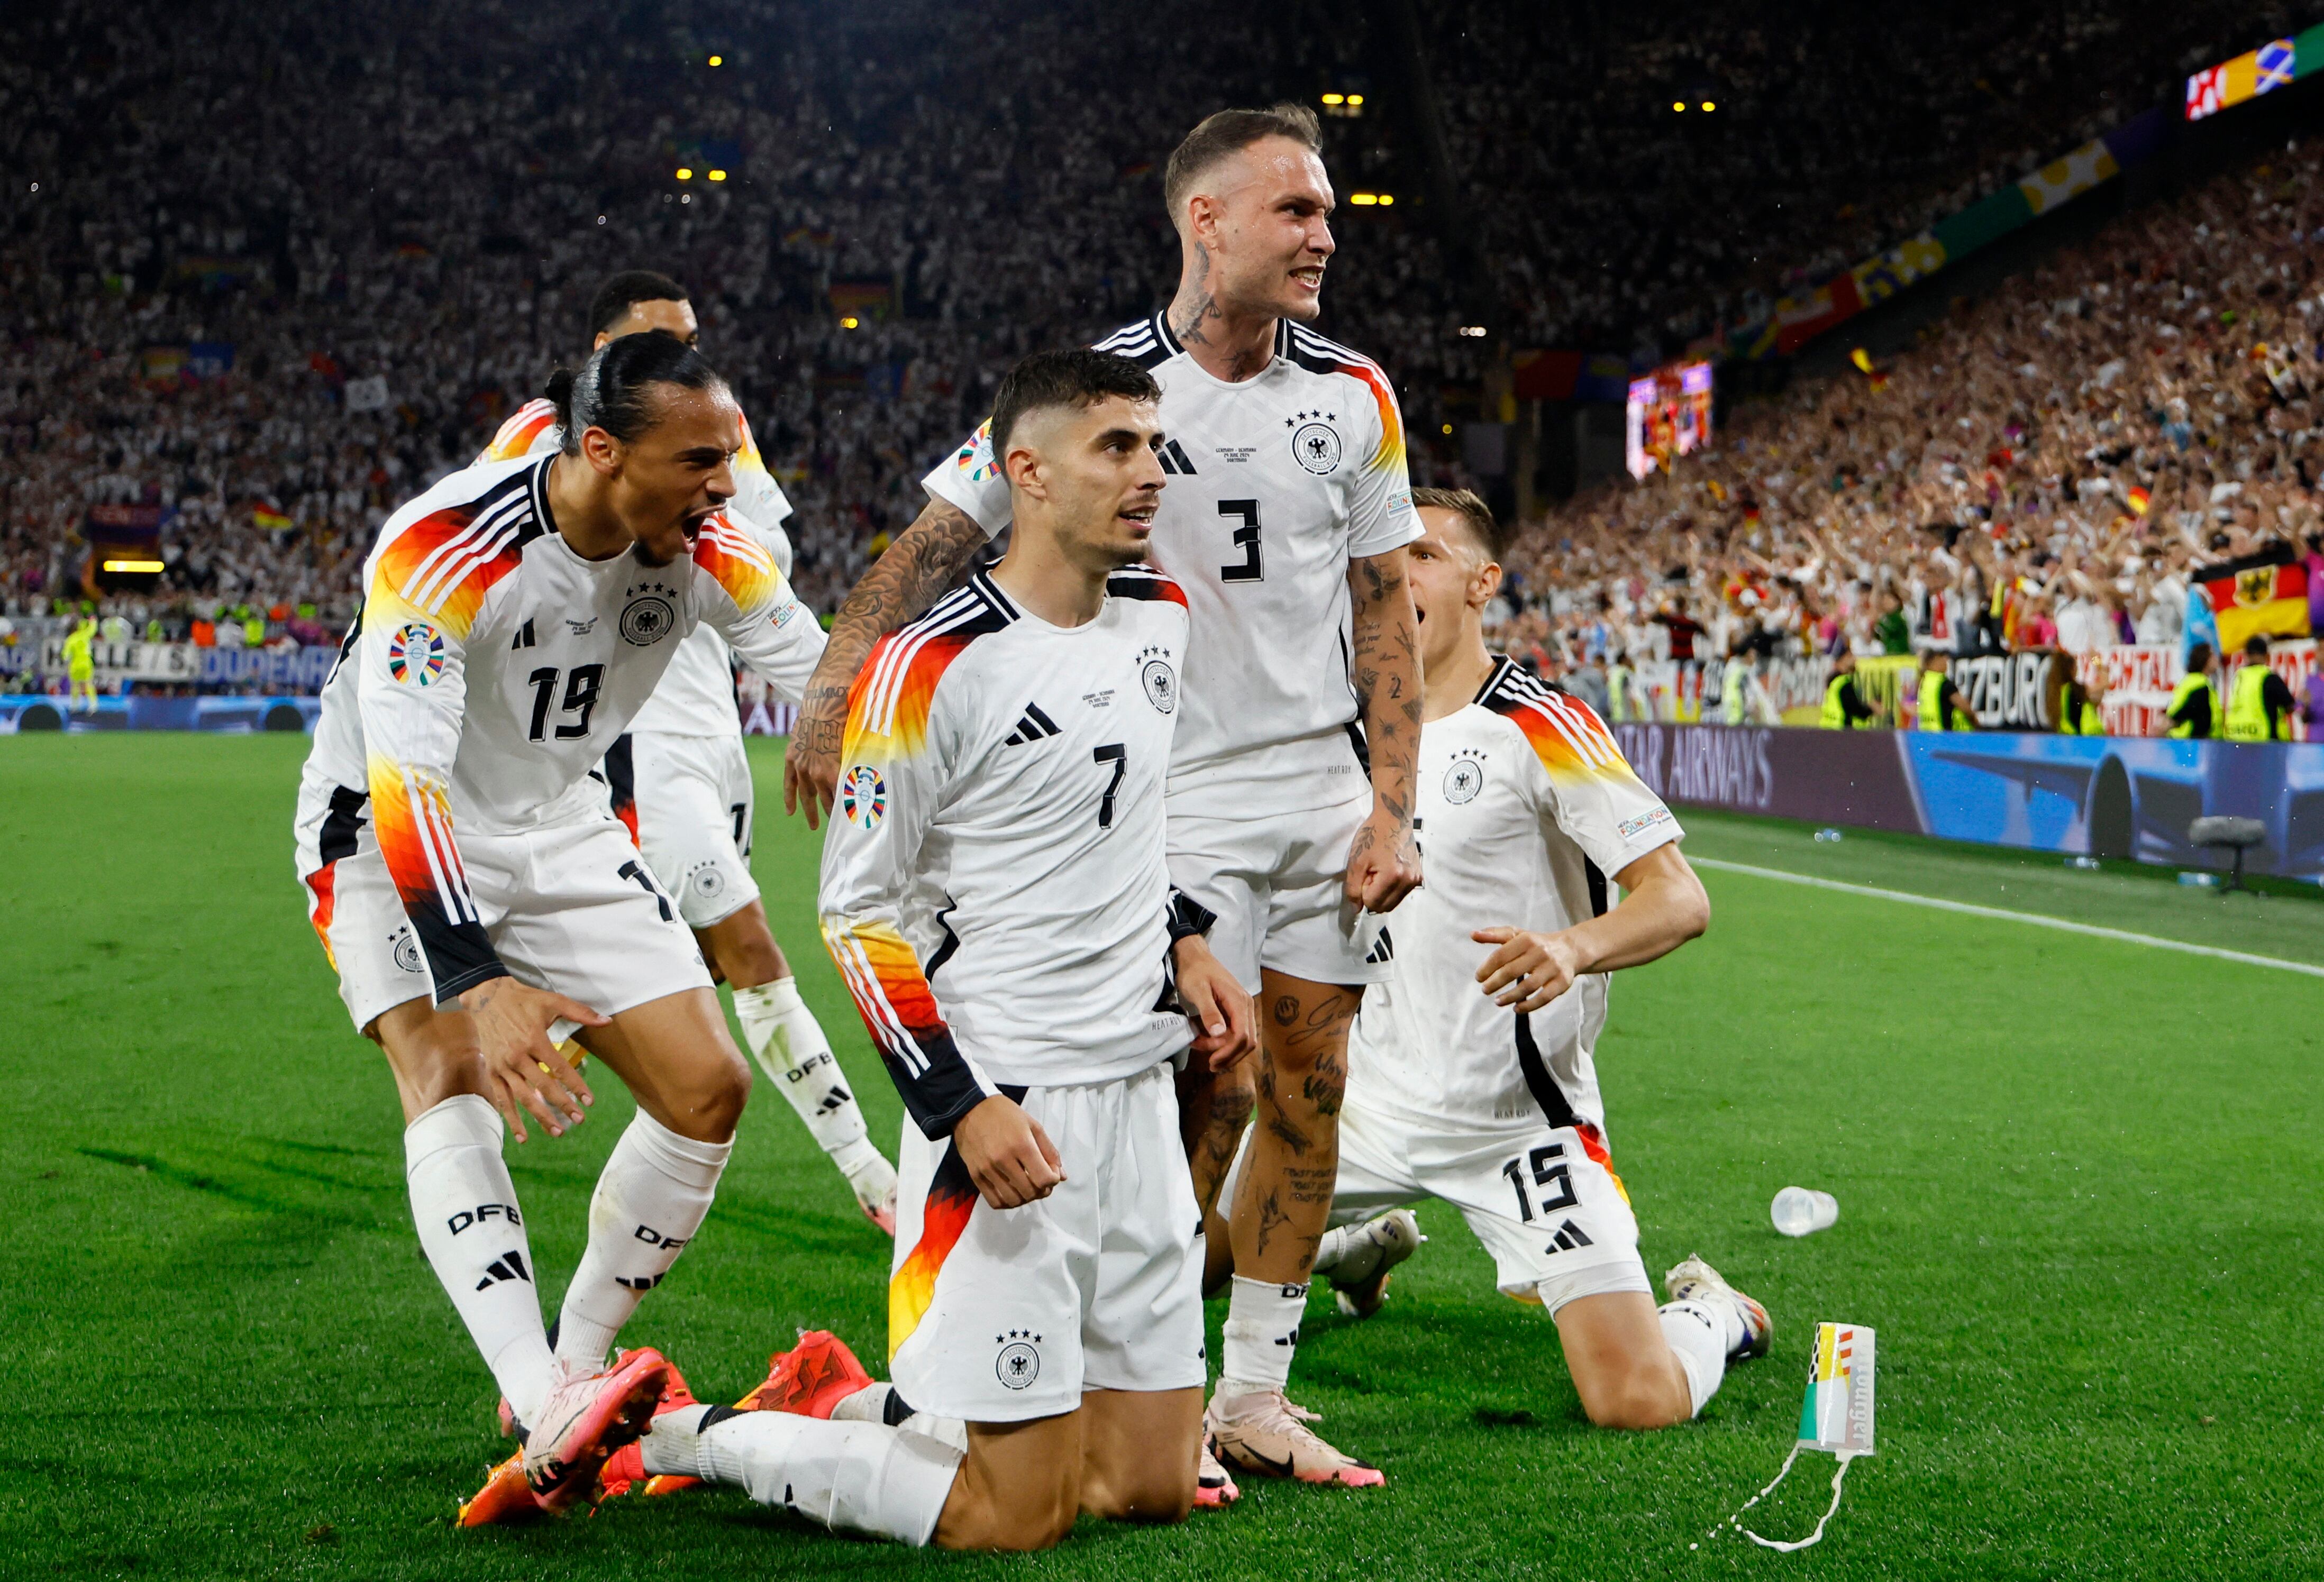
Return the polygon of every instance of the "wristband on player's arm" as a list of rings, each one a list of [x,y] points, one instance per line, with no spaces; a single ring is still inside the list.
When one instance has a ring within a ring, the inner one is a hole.
[[[1216,915],[1174,886],[1171,889],[1166,911],[1166,920],[1170,943],[1174,945],[1185,938],[1205,936],[1216,921]]]

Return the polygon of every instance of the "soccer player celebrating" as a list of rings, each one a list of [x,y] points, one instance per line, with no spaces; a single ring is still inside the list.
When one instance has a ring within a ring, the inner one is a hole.
[[[646,700],[687,632],[707,621],[782,693],[797,694],[820,651],[821,633],[761,545],[721,521],[741,420],[725,386],[696,353],[664,335],[619,339],[594,354],[567,392],[559,454],[455,473],[389,518],[365,566],[365,604],[326,694],[299,802],[300,872],[354,1025],[384,1049],[404,1107],[408,1188],[423,1249],[527,1435],[515,1488],[496,1476],[493,1512],[565,1507],[588,1490],[606,1454],[640,1430],[670,1375],[650,1349],[604,1368],[607,1349],[642,1295],[662,1279],[706,1216],[751,1084],[691,936],[587,775]],[[639,1104],[596,1185],[586,1250],[567,1291],[554,1350],[542,1327],[526,1228],[502,1153],[502,1116],[524,1141],[528,1110],[553,1136],[581,1119],[589,1087],[552,1047],[561,1024],[626,1081]]]
[[[1095,351],[1028,357],[1000,387],[991,429],[1017,526],[1006,557],[876,648],[850,699],[839,808],[825,850],[821,899],[825,937],[909,1111],[889,1326],[894,1391],[930,1415],[966,1421],[966,1451],[881,1422],[696,1406],[662,1413],[639,1448],[646,1475],[715,1478],[840,1528],[951,1548],[1032,1550],[1058,1542],[1082,1511],[1108,1518],[1175,1522],[1193,1504],[1204,1372],[1196,1205],[1180,1144],[1171,1067],[1197,1020],[1196,1053],[1214,1062],[1239,1060],[1255,1043],[1248,998],[1201,937],[1209,919],[1172,890],[1165,857],[1164,785],[1188,652],[1187,612],[1176,584],[1142,565],[1164,482],[1155,382],[1133,363]]]
[[[896,1173],[870,1139],[863,1117],[771,931],[748,861],[755,796],[734,701],[732,653],[715,628],[706,622],[687,635],[629,731],[613,741],[603,766],[615,814],[630,828],[650,870],[672,897],[714,973],[728,981],[750,1052],[845,1178],[865,1216],[893,1235]],[[662,273],[632,270],[613,275],[596,292],[589,312],[594,350],[622,336],[657,331],[697,345],[699,324],[685,289]],[[731,468],[739,492],[720,513],[732,528],[753,529],[787,578],[791,571],[791,546],[782,525],[792,507],[760,456],[745,418]],[[556,452],[565,438],[554,402],[542,399],[529,403],[503,424],[480,464]]]
[[[1380,1483],[1380,1473],[1325,1443],[1283,1398],[1314,1255],[1329,1209],[1349,1029],[1365,985],[1379,977],[1370,915],[1390,912],[1421,878],[1412,839],[1413,759],[1419,731],[1419,671],[1402,547],[1414,535],[1400,414],[1389,382],[1377,364],[1310,331],[1333,244],[1327,220],[1333,201],[1311,110],[1222,111],[1200,124],[1170,157],[1164,188],[1182,245],[1182,281],[1170,308],[1099,343],[1149,370],[1159,384],[1171,484],[1154,523],[1155,560],[1185,590],[1194,635],[1168,784],[1170,868],[1176,885],[1218,917],[1213,948],[1264,1007],[1258,1072],[1193,1072],[1182,1099],[1199,1196],[1208,1212],[1256,1097],[1254,1164],[1231,1209],[1236,1280],[1209,1430],[1220,1458],[1252,1472],[1360,1485]],[[786,805],[827,806],[835,775],[835,704],[879,631],[923,608],[1010,519],[1010,497],[987,428],[927,476],[931,507],[865,576],[837,620],[786,763]],[[1205,1504],[1234,1495],[1222,1471],[1206,1467]]]
[[[1315,1263],[1359,1315],[1378,1308],[1386,1272],[1416,1240],[1408,1213],[1356,1222],[1431,1195],[1456,1206],[1496,1261],[1499,1289],[1549,1310],[1585,1411],[1600,1425],[1646,1430],[1690,1420],[1716,1392],[1730,1360],[1765,1354],[1773,1327],[1764,1309],[1692,1255],[1665,1277],[1671,1301],[1655,1308],[1628,1193],[1611,1164],[1591,1051],[1607,1018],[1609,972],[1661,958],[1708,925],[1709,901],[1676,845],[1682,833],[1668,810],[1634,775],[1595,713],[1485,648],[1480,614],[1500,584],[1501,533],[1474,493],[1421,489],[1415,495],[1424,534],[1409,549],[1426,682],[1418,807],[1431,882],[1396,915],[1389,978],[1366,999],[1355,1033],[1330,1231]],[[1609,911],[1608,876],[1626,893]]]

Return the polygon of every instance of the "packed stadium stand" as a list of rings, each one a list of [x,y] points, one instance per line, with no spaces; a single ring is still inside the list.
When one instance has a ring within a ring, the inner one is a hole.
[[[1159,304],[1177,265],[1158,190],[1161,160],[1201,114],[1284,96],[1326,106],[1327,155],[1341,189],[1405,199],[1343,207],[1323,327],[1379,358],[1399,382],[1420,482],[1470,482],[1455,429],[1511,345],[1616,345],[1658,356],[1868,249],[1889,244],[2108,123],[2177,94],[2180,72],[2301,19],[2281,6],[2043,5],[1987,23],[1946,9],[1670,5],[1647,17],[1529,6],[1061,6],[1001,16],[908,0],[835,8],[348,4],[324,23],[305,6],[65,3],[23,25],[0,66],[0,143],[18,180],[0,249],[8,373],[0,391],[0,614],[27,630],[80,594],[96,519],[157,523],[161,576],[104,602],[111,630],[325,644],[347,616],[368,536],[392,505],[472,455],[500,418],[581,353],[587,294],[613,269],[661,267],[695,290],[708,356],[731,377],[794,504],[800,592],[826,612],[922,503],[918,477],[983,413],[997,372],[1027,349],[1083,338]],[[2309,439],[2314,161],[2301,150],[2144,214],[1958,314],[1872,384],[1851,373],[1749,404],[1702,464],[1554,507],[1526,538],[1509,612],[1545,667],[1584,666],[1702,625],[1710,653],[1751,639],[1807,651],[1862,641],[1892,593],[1927,627],[1928,591],[2018,586],[1997,636],[2172,630],[2191,560],[2313,528],[2301,453]]]

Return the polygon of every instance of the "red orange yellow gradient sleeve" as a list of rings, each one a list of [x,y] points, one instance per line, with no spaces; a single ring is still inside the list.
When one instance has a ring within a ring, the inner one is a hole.
[[[813,612],[798,600],[766,544],[752,530],[721,515],[710,517],[696,536],[692,551],[705,618],[781,699],[796,703],[800,700],[828,639]]]
[[[448,789],[465,715],[465,645],[486,596],[519,563],[513,551],[491,549],[495,538],[476,532],[473,507],[462,506],[420,518],[400,528],[374,551],[370,566],[359,646],[358,696],[366,750],[371,813],[376,840],[430,975],[438,1004],[507,971],[486,937],[454,834]]]
[[[1584,701],[1548,687],[1518,672],[1505,675],[1482,701],[1517,727],[1547,778],[1545,817],[1576,844],[1610,878],[1648,851],[1681,838],[1683,832],[1665,805],[1635,773],[1606,724]]]
[[[824,853],[818,904],[825,943],[912,1118],[930,1139],[945,1138],[957,1120],[997,1090],[959,1047],[939,1008],[921,956],[906,936],[902,906],[917,872],[922,843],[938,812],[946,778],[943,734],[934,720],[936,682],[961,643],[939,650],[909,626],[877,644],[852,691],[841,759],[841,782]],[[917,644],[924,658],[901,652]]]

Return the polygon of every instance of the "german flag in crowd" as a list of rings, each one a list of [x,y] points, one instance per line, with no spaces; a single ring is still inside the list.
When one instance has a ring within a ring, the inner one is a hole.
[[[2254,634],[2272,638],[2302,638],[2310,635],[2307,574],[2287,547],[2278,547],[2268,551],[2199,569],[2194,575],[2202,586],[2215,616],[2222,653],[2236,654]]]

